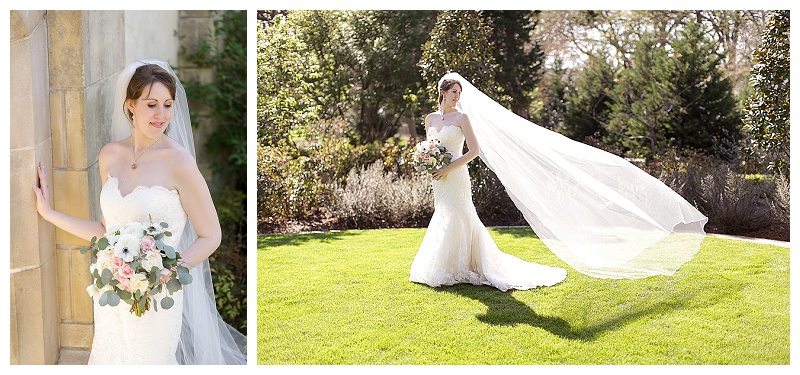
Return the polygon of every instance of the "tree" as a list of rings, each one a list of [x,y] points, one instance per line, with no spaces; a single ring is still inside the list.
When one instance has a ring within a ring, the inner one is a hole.
[[[718,43],[706,36],[706,29],[696,22],[690,22],[680,31],[677,39],[672,42],[673,54],[676,68],[674,78],[679,104],[674,111],[671,124],[665,136],[672,141],[672,145],[681,148],[691,148],[727,161],[732,161],[737,158],[739,150],[739,142],[741,138],[740,113],[731,82],[721,69],[724,55],[718,52]]]
[[[318,120],[321,115],[321,104],[318,100],[314,80],[320,75],[319,71],[320,67],[315,55],[302,40],[293,21],[282,14],[272,19],[270,25],[260,24],[257,31],[257,116],[259,142],[265,145],[274,145],[289,142],[289,135],[292,130]]]
[[[490,42],[492,31],[483,20],[481,11],[441,11],[438,16],[436,24],[430,33],[430,39],[422,46],[422,56],[419,62],[424,80],[428,81],[428,92],[432,94],[431,107],[436,108],[438,104],[436,100],[438,93],[437,85],[440,78],[447,73],[456,72],[468,79],[480,90],[494,99],[505,104],[509,102],[508,97],[504,96],[502,88],[498,87],[495,78],[498,67],[493,55],[493,48]]]
[[[382,142],[394,135],[403,119],[418,117],[421,109],[413,99],[425,88],[421,83],[421,70],[417,65],[422,53],[421,49],[435,23],[437,11],[363,11],[351,13],[347,21],[354,31],[351,45],[362,59],[350,67],[356,79],[356,88],[352,91],[358,115],[355,119],[354,124],[360,143]]]
[[[744,130],[750,135],[754,152],[761,152],[768,160],[769,169],[774,173],[789,174],[789,118],[790,108],[789,99],[790,69],[789,28],[789,10],[784,10],[773,13],[762,36],[762,45],[753,54],[753,64],[750,81],[755,91],[745,104]]]
[[[538,11],[507,10],[483,11],[486,23],[492,30],[489,42],[493,45],[493,56],[498,66],[495,77],[497,83],[510,98],[510,110],[523,117],[530,118],[530,108],[534,98],[532,94],[541,80],[544,55],[539,45],[533,39],[533,32],[538,22]]]
[[[539,87],[537,92],[541,97],[541,106],[538,110],[538,113],[533,114],[536,122],[541,126],[559,132],[563,134],[565,127],[565,119],[568,101],[567,96],[571,88],[568,86],[571,84],[567,69],[565,69],[561,60],[556,58],[552,69],[546,70],[544,82]]]
[[[587,138],[596,136],[601,139],[607,135],[605,124],[609,122],[611,99],[609,95],[610,91],[615,85],[614,80],[617,74],[616,70],[610,64],[610,57],[607,53],[599,51],[596,55],[592,55],[576,80],[573,89],[567,96],[567,107],[564,116],[564,126],[558,131],[574,140],[582,142]]]
[[[616,84],[613,89],[608,91],[611,99],[609,121],[606,127],[607,133],[605,141],[609,143],[617,143],[640,156],[648,156],[656,154],[667,145],[666,133],[671,113],[679,103],[675,97],[675,86],[672,78],[674,70],[674,60],[670,58],[666,50],[649,34],[645,33],[638,42],[629,63],[629,67],[620,71],[619,76],[615,78]]]

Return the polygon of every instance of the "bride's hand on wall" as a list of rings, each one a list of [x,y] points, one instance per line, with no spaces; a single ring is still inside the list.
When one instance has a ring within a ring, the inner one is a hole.
[[[50,203],[50,197],[49,188],[47,183],[47,179],[45,175],[43,163],[40,162],[37,168],[38,180],[38,186],[34,184],[33,189],[36,195],[36,209],[41,216],[46,219],[48,218],[53,209]]]

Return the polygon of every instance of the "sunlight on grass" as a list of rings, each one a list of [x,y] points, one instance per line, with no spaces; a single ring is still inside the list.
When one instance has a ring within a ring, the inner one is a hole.
[[[408,281],[408,271],[425,229],[370,230],[259,237],[258,255],[258,364],[789,364],[789,248],[707,237],[698,255],[671,277],[660,276],[637,280],[609,280],[592,278],[571,270],[542,244],[529,228],[489,229],[501,249],[526,260],[569,269],[566,281],[551,287],[504,293],[487,286],[462,285],[434,288]]]

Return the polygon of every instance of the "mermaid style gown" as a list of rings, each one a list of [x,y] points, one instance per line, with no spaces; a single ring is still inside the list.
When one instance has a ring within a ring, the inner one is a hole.
[[[176,304],[169,309],[159,308],[157,312],[153,307],[140,317],[130,312],[130,305],[122,301],[116,307],[108,306],[100,306],[97,299],[94,303],[94,335],[89,364],[177,364],[176,353],[181,331],[183,306],[183,290],[171,295]],[[161,186],[139,186],[123,197],[120,191],[118,179],[110,176],[101,190],[100,203],[107,227],[132,221],[144,222],[149,221],[149,215],[156,222],[166,221],[173,236],[163,239],[166,244],[176,248],[187,219],[177,191],[167,189]],[[160,301],[161,293],[155,298]]]
[[[524,261],[514,256],[500,251],[479,218],[472,200],[471,187],[467,166],[465,165],[432,182],[434,193],[435,209],[424,238],[411,266],[409,281],[426,284],[433,287],[463,283],[478,285],[490,285],[504,292],[510,289],[524,290],[544,286],[550,286],[564,280],[567,270]],[[460,128],[454,125],[447,125],[439,132],[431,126],[428,130],[428,139],[437,138],[453,155],[454,160],[462,155],[465,138]]]

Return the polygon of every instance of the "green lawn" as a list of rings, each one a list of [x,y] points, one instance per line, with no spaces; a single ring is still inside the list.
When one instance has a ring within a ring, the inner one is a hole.
[[[350,231],[313,234],[262,236],[258,241],[258,364],[745,364],[790,364],[790,305],[789,248],[707,237],[698,255],[671,277],[654,277],[637,280],[611,280],[592,278],[571,270],[545,247],[529,228],[489,229],[501,249],[529,261],[568,268],[567,280],[552,287],[504,293],[487,286],[462,285],[434,288],[408,281],[408,270],[424,234],[424,229]]]

